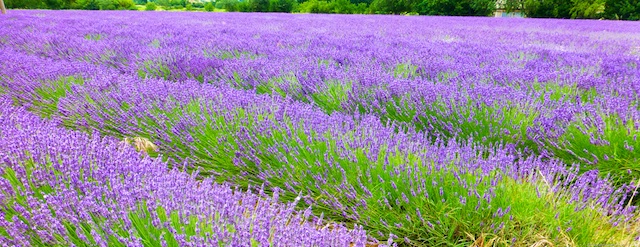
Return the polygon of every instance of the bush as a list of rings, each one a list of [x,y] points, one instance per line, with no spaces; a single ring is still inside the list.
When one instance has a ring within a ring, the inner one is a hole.
[[[208,12],[212,12],[215,8],[216,7],[212,4],[214,3],[209,2],[204,5],[204,9]]]
[[[294,6],[297,2],[294,0],[270,0],[269,5],[269,12],[292,12]]]
[[[98,0],[98,5],[100,10],[115,10],[116,8],[116,3],[115,3],[111,0]]]
[[[636,0],[606,0],[605,4],[606,8],[605,7],[604,13],[605,17],[609,19],[634,20],[640,20],[640,3]]]
[[[148,2],[145,6],[145,11],[155,11],[157,9],[157,5],[153,2]]]
[[[115,2],[117,9],[132,9],[132,7],[135,8],[135,4],[133,0],[115,0]]]
[[[193,11],[194,10],[193,5],[189,4],[188,3],[185,7],[186,10],[189,11]]]
[[[524,5],[524,12],[528,17],[551,18],[569,18],[571,15],[570,11],[573,6],[571,1],[557,0],[525,0]]]
[[[463,1],[441,0],[425,0],[420,3],[417,9],[421,14],[432,15],[459,16],[487,16],[493,14],[496,8],[496,0],[467,0]]]

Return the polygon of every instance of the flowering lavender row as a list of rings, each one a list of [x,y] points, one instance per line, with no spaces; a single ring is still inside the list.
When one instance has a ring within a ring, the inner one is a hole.
[[[562,165],[534,159],[520,160],[497,147],[493,151],[469,147],[450,142],[445,146],[427,144],[425,135],[419,132],[397,133],[393,127],[384,127],[375,116],[361,116],[357,122],[350,116],[337,113],[328,116],[317,108],[282,98],[256,94],[226,87],[219,87],[192,81],[177,83],[161,80],[143,80],[130,76],[97,75],[73,84],[59,101],[54,119],[68,126],[115,136],[146,136],[160,146],[160,153],[177,160],[190,160],[204,174],[213,175],[216,179],[244,186],[264,184],[285,189],[281,197],[288,201],[302,194],[302,205],[313,205],[317,216],[322,214],[331,219],[363,225],[378,239],[395,238],[414,243],[434,243],[420,238],[426,236],[448,239],[440,233],[460,227],[453,219],[460,217],[467,218],[466,231],[498,233],[515,243],[528,244],[532,240],[508,230],[529,217],[527,210],[512,209],[532,202],[511,203],[513,197],[522,197],[526,201],[544,201],[558,196],[565,202],[562,217],[591,219],[599,224],[625,224],[634,220],[633,207],[625,207],[624,189],[617,190],[591,172],[580,176]],[[597,236],[621,234],[614,228],[611,232],[590,232],[594,237],[584,241],[608,241]],[[450,218],[441,212],[452,205],[463,209]],[[565,223],[560,228],[588,228],[584,222]],[[505,191],[505,185],[521,188],[531,194],[520,191]],[[594,212],[616,215],[610,219],[593,216]],[[595,211],[584,206],[596,203]],[[557,209],[548,209],[555,214]]]
[[[31,54],[61,60],[80,61],[112,67],[120,73],[179,81],[189,78],[215,84],[227,84],[260,92],[275,93],[318,105],[327,112],[374,113],[384,121],[405,122],[435,138],[470,140],[487,145],[502,143],[514,146],[520,151],[562,159],[567,163],[579,162],[584,170],[599,169],[603,175],[610,173],[625,183],[640,177],[640,168],[633,164],[638,161],[640,147],[636,139],[640,118],[638,105],[640,45],[636,30],[640,29],[637,23],[542,20],[502,20],[479,18],[335,16],[222,14],[218,15],[191,13],[111,13],[103,18],[91,19],[92,12],[19,12],[6,20],[6,28],[0,31],[1,42],[8,47]]]
[[[0,153],[2,157],[0,169],[0,209],[0,243],[4,246],[34,246],[53,245],[76,246],[92,245],[99,246],[344,246],[364,246],[367,235],[359,228],[349,230],[335,223],[331,229],[323,228],[322,222],[307,223],[310,211],[296,211],[293,204],[279,204],[277,193],[271,198],[263,198],[253,194],[234,191],[227,185],[218,185],[209,179],[197,180],[192,176],[182,172],[167,169],[166,164],[157,159],[143,157],[132,148],[112,138],[91,137],[85,134],[61,129],[21,109],[11,106],[9,101],[0,99]]]
[[[165,158],[192,163],[200,173],[244,188],[265,183],[269,194],[276,187],[283,188],[280,198],[289,202],[302,195],[301,207],[312,205],[314,214],[351,224],[363,225],[374,238],[398,240],[409,244],[438,245],[480,241],[478,237],[497,236],[507,245],[533,245],[541,235],[558,244],[626,243],[635,237],[634,210],[628,202],[636,183],[616,189],[589,166],[580,176],[575,169],[536,157],[521,156],[494,143],[517,143],[553,158],[565,153],[569,158],[577,156],[583,164],[600,163],[608,153],[616,163],[623,156],[630,165],[636,157],[632,132],[636,131],[637,71],[633,70],[636,38],[631,27],[611,23],[604,31],[588,26],[579,28],[590,40],[577,42],[567,23],[552,21],[515,22],[475,19],[471,29],[468,19],[443,18],[345,17],[270,15],[164,15],[113,13],[101,21],[87,20],[87,13],[23,12],[5,21],[8,28],[0,31],[3,55],[2,90],[17,103],[69,127],[120,137],[143,136],[158,144]],[[600,40],[603,31],[626,42]],[[522,50],[519,42],[544,42]],[[597,162],[591,155],[594,150],[604,150]],[[576,144],[570,137],[586,137],[586,142]],[[550,33],[547,24],[566,33]],[[231,87],[276,95],[259,95]],[[47,15],[56,21],[35,22]],[[494,30],[515,25],[515,31]],[[519,35],[512,39],[501,38],[506,33]],[[609,151],[601,147],[615,140]],[[598,56],[612,58],[599,63]],[[634,178],[635,166],[627,174]],[[602,121],[589,120],[598,115]]]

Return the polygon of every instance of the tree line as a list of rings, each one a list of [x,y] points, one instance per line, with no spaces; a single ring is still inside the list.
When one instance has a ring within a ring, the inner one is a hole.
[[[137,9],[136,5],[146,5],[145,10],[154,10],[159,6],[168,9],[176,8],[180,9],[212,11],[219,9],[235,12],[286,12],[309,13],[364,14],[404,14],[427,15],[466,16],[490,16],[499,8],[511,12],[520,12],[528,17],[539,18],[571,18],[640,20],[640,0],[220,0],[208,2],[195,2],[191,3],[187,0],[5,0],[7,8],[16,8],[77,9],[100,10],[125,9]]]

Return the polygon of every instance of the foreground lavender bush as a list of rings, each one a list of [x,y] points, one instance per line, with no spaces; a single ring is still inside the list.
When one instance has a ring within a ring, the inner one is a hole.
[[[85,134],[61,129],[21,109],[13,107],[5,100],[0,100],[0,185],[0,244],[15,246],[40,246],[49,245],[78,246],[310,246],[363,246],[367,238],[362,230],[348,230],[337,224],[318,230],[323,227],[322,222],[308,223],[309,210],[300,212],[293,209],[295,203],[286,205],[278,203],[277,193],[271,198],[263,198],[253,194],[234,191],[227,186],[213,183],[211,179],[197,180],[192,176],[176,170],[169,170],[163,162],[143,156],[132,148],[111,138],[91,137]]]

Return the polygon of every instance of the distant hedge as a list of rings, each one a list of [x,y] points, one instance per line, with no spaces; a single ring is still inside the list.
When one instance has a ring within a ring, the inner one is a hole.
[[[495,0],[219,0],[215,2],[197,3],[188,6],[187,0],[38,0],[5,0],[7,8],[40,9],[82,9],[93,10],[136,9],[135,4],[144,5],[149,2],[167,9],[185,8],[188,12],[202,7],[207,11],[212,11],[217,8],[232,12],[286,12],[309,13],[362,14],[402,14],[458,16],[490,16],[498,9],[502,9],[508,12],[521,12],[528,17],[537,18],[611,19],[624,20],[640,20],[640,0],[507,0],[498,7]],[[144,10],[152,10],[147,6]]]

